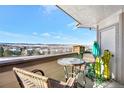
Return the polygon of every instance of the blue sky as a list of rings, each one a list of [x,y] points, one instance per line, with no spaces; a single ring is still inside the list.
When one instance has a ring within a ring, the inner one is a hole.
[[[88,30],[90,29],[77,28],[73,25],[75,25],[75,20],[74,20],[62,11],[55,6],[45,6],[47,5],[41,6],[36,5],[34,6],[29,5],[27,6],[22,5],[18,6],[0,6],[0,42],[13,43],[32,43],[51,44],[89,44],[96,40],[96,32],[94,31]]]

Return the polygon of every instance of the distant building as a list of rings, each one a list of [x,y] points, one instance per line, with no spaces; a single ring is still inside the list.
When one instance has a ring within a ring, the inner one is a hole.
[[[85,50],[85,46],[80,45],[76,45],[74,46],[73,47],[73,52],[77,52],[79,54],[84,52]]]

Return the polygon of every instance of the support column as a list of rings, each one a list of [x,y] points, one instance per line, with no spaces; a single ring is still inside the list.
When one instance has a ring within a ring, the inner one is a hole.
[[[117,72],[117,81],[118,81],[123,84],[124,84],[124,13],[121,13],[119,16],[119,31],[118,42],[119,40],[118,44],[119,44],[118,51],[118,55],[117,66],[117,70],[116,68]]]

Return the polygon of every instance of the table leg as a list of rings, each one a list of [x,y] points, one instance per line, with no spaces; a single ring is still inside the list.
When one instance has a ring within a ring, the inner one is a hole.
[[[84,83],[83,81],[85,87],[86,83],[86,75],[84,70],[83,73],[83,79]]]
[[[76,77],[77,81],[77,83],[76,81],[77,86],[81,87],[85,87],[86,83],[85,68],[86,69],[85,65],[80,65],[79,67],[78,65]],[[79,78],[82,78],[83,82],[83,85],[80,84],[78,80]],[[80,76],[81,74],[81,77]]]
[[[67,66],[64,66],[64,70],[66,82],[68,79],[68,75]]]
[[[72,66],[72,78],[73,76],[74,70],[74,66]]]

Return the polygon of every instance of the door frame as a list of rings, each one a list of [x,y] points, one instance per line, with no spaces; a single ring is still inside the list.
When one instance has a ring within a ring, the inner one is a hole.
[[[115,56],[114,54],[115,59],[114,57],[115,63],[115,69],[114,67],[115,71],[114,69],[115,73],[115,78],[113,79],[117,80],[118,76],[118,66],[117,61],[118,63],[118,57],[119,55],[117,51],[119,51],[119,23],[115,23],[115,24],[108,26],[98,30],[97,33],[98,31],[97,35],[98,33],[98,40],[97,40],[100,46],[100,50],[101,48],[101,33],[108,30],[113,28],[114,26],[115,28]]]

